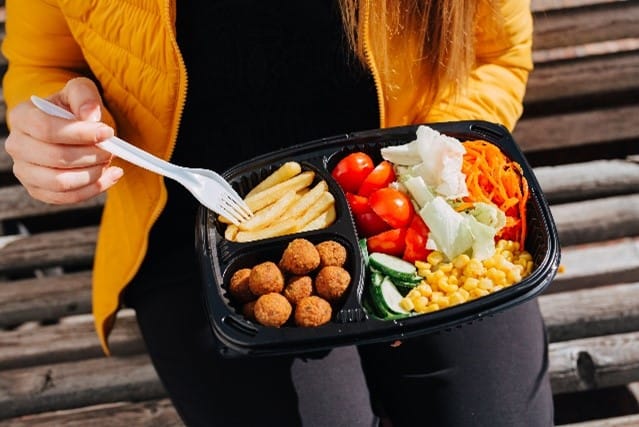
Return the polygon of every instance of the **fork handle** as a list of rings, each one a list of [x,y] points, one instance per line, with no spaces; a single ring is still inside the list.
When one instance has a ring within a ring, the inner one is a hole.
[[[184,176],[176,172],[181,168],[145,151],[115,136],[96,144],[101,148],[124,160],[160,175],[165,176],[180,182],[184,180]],[[71,112],[49,101],[34,95],[31,98],[32,103],[42,111],[50,115],[70,120],[75,120],[76,118]]]

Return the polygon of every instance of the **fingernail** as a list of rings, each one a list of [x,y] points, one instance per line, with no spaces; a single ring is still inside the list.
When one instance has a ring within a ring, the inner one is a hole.
[[[82,120],[92,121],[96,122],[100,120],[101,116],[100,106],[95,104],[91,102],[80,106],[79,113]]]
[[[111,137],[114,135],[113,129],[108,126],[104,125],[101,125],[97,128],[96,133],[96,140],[98,141],[102,141]]]
[[[118,180],[123,176],[124,172],[122,168],[116,167],[111,167],[110,170],[110,174],[113,181],[117,181]]]

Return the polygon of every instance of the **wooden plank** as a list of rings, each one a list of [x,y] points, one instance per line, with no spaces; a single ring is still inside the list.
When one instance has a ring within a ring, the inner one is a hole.
[[[536,63],[535,67],[530,76],[524,100],[524,107],[528,108],[531,104],[544,102],[549,103],[562,99],[580,97],[597,97],[608,93],[615,92],[629,100],[637,100],[637,92],[639,88],[639,48],[632,51],[605,55],[589,56],[568,61],[557,61],[549,63]]]
[[[90,267],[92,263],[97,236],[97,225],[67,230],[41,233],[28,236],[10,243],[0,249],[0,272],[27,271],[31,269],[59,266]]]
[[[127,400],[144,400],[164,397],[165,393],[146,354],[127,357],[98,358],[57,364],[40,365],[24,369],[5,370],[0,372],[0,420],[28,414]],[[555,394],[626,384],[639,379],[639,332],[551,343],[549,353],[551,383]]]
[[[612,40],[629,37],[639,37],[639,4],[635,1],[615,1],[602,4],[580,5],[581,7],[564,7],[554,10],[533,11],[534,23],[534,30],[533,45],[535,49],[545,49],[560,46],[571,46],[606,40]]]
[[[29,321],[39,321],[59,318],[76,314],[91,313],[91,280],[92,272],[88,270],[78,272],[13,281],[5,283],[0,282],[0,327],[20,324]]]
[[[561,264],[564,270],[558,273],[550,286],[546,289],[545,293],[563,292],[582,288],[599,286],[609,284],[626,283],[639,281],[639,237],[625,237],[620,239],[596,243],[561,247]]]
[[[639,414],[634,414],[630,415],[623,416],[604,419],[600,419],[581,422],[566,424],[561,424],[556,427],[637,427],[639,424]]]
[[[136,355],[128,357],[103,357],[78,361],[47,365],[41,365],[24,369],[6,370],[0,372],[0,419],[4,419],[41,412],[122,401],[139,401],[166,397],[166,393],[157,376],[147,355]]]
[[[534,12],[541,12],[559,9],[564,9],[596,5],[602,5],[627,1],[628,0],[531,0],[531,10]]]
[[[17,330],[0,332],[0,370],[12,369],[102,357],[103,353],[94,328],[93,319],[91,315],[68,317],[57,324]],[[116,326],[110,336],[110,347],[114,356],[127,356],[146,352],[135,318],[135,313],[128,308],[118,313]]]
[[[630,332],[639,330],[639,282],[626,284],[603,286],[597,288],[543,295],[539,297],[540,308],[546,324],[551,342],[556,342],[603,335]]]
[[[0,173],[11,172],[12,170],[13,161],[5,151],[4,146],[6,138],[2,137],[0,140]],[[4,116],[1,117],[4,119]]]
[[[169,399],[156,399],[137,403],[121,402],[97,405],[84,408],[79,408],[48,413],[31,415],[0,421],[0,427],[86,427],[88,423],[93,427],[135,426],[164,427],[183,427],[184,425]]]
[[[534,169],[534,173],[544,193],[545,197],[549,203],[557,203],[580,200],[592,199],[628,193],[633,193],[639,191],[639,163],[618,159],[613,160],[597,160],[588,162],[551,166],[538,167]]]
[[[0,221],[61,213],[62,212],[75,211],[91,209],[100,209],[104,204],[105,197],[104,194],[86,201],[74,204],[67,204],[57,205],[44,203],[31,197],[23,186],[19,185],[15,185],[0,188]]]
[[[620,107],[604,108],[590,111],[535,117],[522,117],[513,132],[513,136],[523,150],[529,152],[581,146],[599,143],[607,143],[626,140],[630,141],[639,139],[639,111],[639,105],[629,105]],[[627,142],[629,147],[632,142]]]
[[[639,332],[620,334],[553,343],[550,344],[551,385],[554,394],[588,390],[628,384],[639,379]]]
[[[599,199],[551,205],[551,209],[553,217],[557,226],[559,236],[562,246],[574,245],[583,243],[603,241],[622,237],[639,235],[639,193],[627,195],[610,197]]]

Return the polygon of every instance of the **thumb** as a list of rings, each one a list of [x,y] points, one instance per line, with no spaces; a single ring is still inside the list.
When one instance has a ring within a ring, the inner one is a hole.
[[[69,80],[58,96],[60,97],[59,101],[65,105],[67,105],[69,109],[78,119],[95,122],[101,121],[102,113],[102,100],[96,84],[92,80],[83,77],[80,77]]]

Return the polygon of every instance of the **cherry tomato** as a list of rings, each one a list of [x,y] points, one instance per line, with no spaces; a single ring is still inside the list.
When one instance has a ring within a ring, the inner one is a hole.
[[[368,204],[368,198],[363,196],[358,195],[353,193],[347,192],[345,195],[349,206],[353,214],[354,215],[358,215],[372,210]]]
[[[368,174],[361,184],[359,188],[358,194],[364,196],[368,196],[378,189],[386,187],[395,180],[396,176],[392,163],[385,160],[383,160]]]
[[[406,228],[395,228],[377,234],[368,238],[367,242],[368,252],[380,252],[401,257],[405,249],[405,244]]]
[[[410,199],[407,195],[400,191],[390,187],[386,187],[377,190],[372,193],[369,198],[369,204],[372,210],[393,228],[407,227],[412,219],[414,212],[414,208]]]
[[[353,152],[340,160],[333,169],[331,173],[334,178],[345,192],[357,193],[361,184],[368,175],[374,168],[374,162],[368,154],[361,152]]]
[[[426,248],[426,243],[428,238],[429,230],[426,224],[420,215],[415,214],[406,232],[405,240],[406,246],[402,258],[410,262],[414,262],[418,260],[425,261],[428,255],[428,254],[433,251]]]
[[[387,223],[374,212],[371,210],[354,216],[356,226],[358,231],[362,237],[368,237],[380,233],[389,229],[390,227]]]

